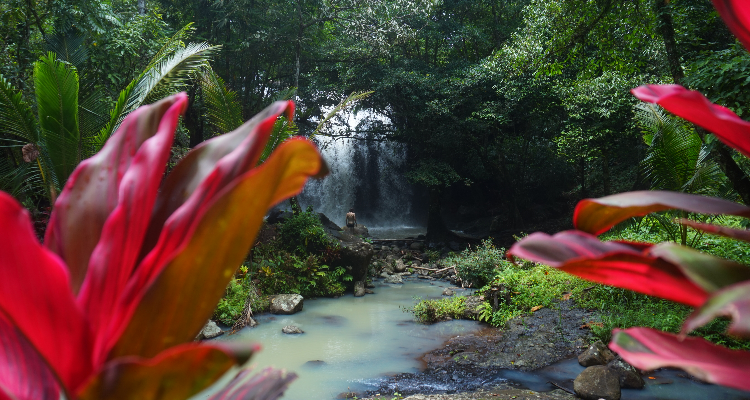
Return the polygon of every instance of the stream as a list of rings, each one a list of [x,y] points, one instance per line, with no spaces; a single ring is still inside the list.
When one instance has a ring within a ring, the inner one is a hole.
[[[420,393],[451,393],[456,391],[504,385],[544,392],[554,389],[550,381],[572,389],[572,381],[583,369],[574,357],[531,372],[514,369],[489,369],[451,375],[439,370],[424,370],[425,364],[421,359],[425,354],[441,347],[451,338],[480,334],[487,326],[474,321],[456,320],[427,325],[415,323],[412,314],[402,311],[415,305],[416,299],[440,298],[443,289],[451,285],[447,282],[407,278],[404,284],[386,284],[376,280],[373,294],[355,298],[350,293],[338,299],[305,299],[303,312],[288,316],[265,314],[257,316],[258,327],[246,328],[232,336],[224,335],[214,340],[225,341],[243,340],[261,343],[263,350],[252,358],[257,369],[272,366],[297,373],[299,377],[291,385],[283,398],[287,400],[333,399],[345,392],[387,394],[397,391],[403,394]],[[622,389],[622,400],[697,400],[710,399],[737,400],[750,399],[750,393],[697,382],[681,371],[662,369],[645,376],[646,386],[644,390]],[[299,335],[282,334],[281,329],[287,325],[296,325],[306,333]],[[469,294],[458,289],[456,294]]]

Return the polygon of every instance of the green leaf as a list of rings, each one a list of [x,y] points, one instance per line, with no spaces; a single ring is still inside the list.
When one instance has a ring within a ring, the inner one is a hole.
[[[37,128],[37,122],[29,105],[23,100],[23,96],[21,92],[14,89],[8,80],[0,74],[0,129],[5,133],[11,134],[22,138],[28,142],[37,143],[39,139]]]

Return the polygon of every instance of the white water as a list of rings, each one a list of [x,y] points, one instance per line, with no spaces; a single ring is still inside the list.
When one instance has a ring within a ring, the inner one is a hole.
[[[340,138],[335,140],[327,136],[318,136],[314,139],[318,144],[324,159],[328,162],[331,172],[325,179],[309,181],[299,198],[302,208],[312,205],[315,211],[324,213],[334,222],[341,226],[345,225],[345,213],[354,207],[359,225],[365,225],[368,229],[389,228],[406,225],[411,228],[419,228],[424,225],[426,213],[420,213],[414,206],[415,189],[404,176],[406,148],[390,142],[368,140],[364,135],[360,139]],[[340,124],[347,124],[352,129],[367,123],[368,119],[389,123],[384,116],[364,111],[356,114],[351,114]]]
[[[261,343],[263,350],[253,358],[257,371],[269,365],[297,373],[299,377],[291,386],[283,398],[288,400],[333,399],[340,393],[350,391],[360,392],[376,388],[382,374],[405,372],[417,372],[421,365],[418,359],[422,354],[437,348],[451,336],[467,334],[477,331],[482,326],[474,321],[457,320],[431,325],[414,323],[412,314],[403,312],[399,307],[412,307],[416,302],[414,297],[438,298],[447,283],[418,280],[399,285],[376,283],[375,294],[357,298],[350,294],[338,299],[323,299],[305,300],[302,313],[287,316],[261,315],[257,319],[260,325],[254,328],[247,328],[232,336],[223,335],[216,340],[244,340]],[[281,334],[281,328],[287,325],[297,325],[306,333],[299,335]]]

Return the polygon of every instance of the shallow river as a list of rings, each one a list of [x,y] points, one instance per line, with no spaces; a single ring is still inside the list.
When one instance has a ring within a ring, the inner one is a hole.
[[[414,297],[438,299],[448,282],[416,280],[397,285],[376,283],[375,294],[357,298],[349,294],[339,299],[306,299],[302,313],[286,316],[265,314],[257,317],[260,326],[245,329],[232,336],[221,336],[216,340],[249,340],[261,343],[263,350],[253,358],[258,367],[273,366],[295,372],[300,376],[290,387],[283,399],[291,400],[332,399],[341,393],[349,391],[362,392],[376,387],[380,376],[390,373],[419,371],[421,355],[440,346],[448,337],[471,333],[481,329],[481,325],[473,321],[458,320],[430,325],[416,324],[411,313],[402,312],[400,308],[414,306]],[[285,325],[296,325],[306,333],[300,335],[288,335],[280,332]]]

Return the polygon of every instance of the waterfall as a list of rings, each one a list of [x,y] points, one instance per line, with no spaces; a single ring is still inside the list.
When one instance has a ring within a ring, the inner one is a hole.
[[[345,214],[350,208],[354,208],[359,224],[367,226],[373,236],[378,237],[395,236],[409,236],[425,232],[426,214],[420,207],[414,207],[415,199],[421,192],[412,186],[404,176],[406,150],[403,146],[387,141],[364,140],[348,138],[333,138],[326,136],[317,136],[315,140],[330,168],[330,174],[321,180],[310,180],[299,197],[300,204],[304,208],[311,205],[316,212],[322,212],[341,227],[345,224]],[[351,126],[362,125],[363,117],[372,116],[372,113],[362,112],[352,115],[348,123]]]

